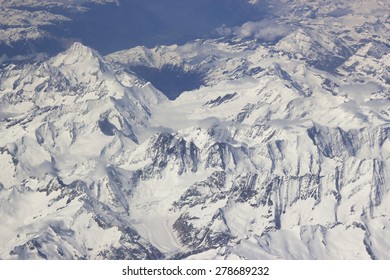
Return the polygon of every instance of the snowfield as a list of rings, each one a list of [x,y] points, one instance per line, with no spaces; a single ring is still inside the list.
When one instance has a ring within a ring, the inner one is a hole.
[[[199,39],[183,45],[159,46],[154,48],[138,47],[103,56],[81,43],[74,43],[66,52],[32,63],[3,65],[0,72],[0,259],[390,259],[390,35],[389,4],[385,1],[316,1],[280,1],[274,3],[276,17],[267,20],[267,25],[278,24],[278,37],[254,32],[264,23],[254,23],[223,30],[225,37],[218,39]],[[187,73],[200,78],[199,85],[183,92],[176,98],[167,98],[155,84],[159,76],[149,76],[156,80],[145,79],[151,72],[160,73],[175,69],[178,81]]]

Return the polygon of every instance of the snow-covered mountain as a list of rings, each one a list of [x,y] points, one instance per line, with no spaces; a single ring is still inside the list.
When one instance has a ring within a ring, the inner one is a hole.
[[[81,43],[75,43],[66,51],[30,64],[8,64],[0,70],[0,257],[4,259],[383,259],[390,259],[390,191],[390,35],[389,4],[385,1],[250,1],[250,5],[267,5],[270,14],[261,22],[249,22],[235,27],[223,26],[217,30],[223,38],[195,40],[182,45],[159,46],[152,48],[141,46],[103,56]]]

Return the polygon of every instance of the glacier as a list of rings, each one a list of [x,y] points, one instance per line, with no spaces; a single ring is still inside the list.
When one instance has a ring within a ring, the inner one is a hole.
[[[265,23],[246,24],[232,28],[224,27],[224,36],[216,39],[197,39],[181,45],[141,46],[104,55],[78,42],[59,54],[28,63],[6,63],[0,71],[0,259],[337,259],[390,259],[390,80],[389,5],[384,1],[320,1],[323,5],[301,0],[279,0],[269,7],[276,15],[266,23],[277,22],[277,36],[252,31]],[[152,70],[158,75],[171,68],[178,72],[177,83],[184,77],[202,78],[176,96],[168,98],[165,90],[178,89],[174,78],[162,85],[147,79],[144,69]],[[263,1],[250,1],[253,6]]]

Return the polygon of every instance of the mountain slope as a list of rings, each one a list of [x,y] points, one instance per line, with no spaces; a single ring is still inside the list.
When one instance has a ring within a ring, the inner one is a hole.
[[[7,259],[355,259],[389,259],[390,140],[389,25],[386,1],[376,1],[374,5],[366,5],[369,1],[322,1],[320,7],[312,1],[273,1],[278,17],[223,30],[225,38],[196,40],[183,45],[159,46],[154,48],[138,47],[104,56],[77,42],[66,51],[38,63],[8,66],[0,70],[0,168],[4,171],[0,176],[0,258]],[[258,28],[274,21],[278,36],[268,36]]]
[[[131,253],[133,258],[156,257],[161,255],[155,248],[144,245],[142,239],[134,233],[129,223],[121,221],[120,214],[127,211],[128,206],[122,196],[122,191],[112,181],[117,181],[121,171],[109,166],[114,154],[133,149],[138,142],[135,132],[145,126],[150,114],[147,109],[150,104],[164,102],[165,97],[150,85],[141,83],[136,77],[123,73],[119,76],[92,50],[76,42],[68,51],[42,64],[33,65],[19,69],[15,66],[11,66],[2,73],[2,134],[7,136],[1,138],[1,156],[4,170],[10,171],[1,176],[2,190],[1,196],[2,206],[2,231],[10,234],[18,233],[11,237],[17,245],[8,242],[8,234],[2,243],[2,252],[21,258],[33,258],[37,257],[52,258],[90,258],[117,255],[128,242],[135,248],[140,247],[139,253],[135,252]],[[21,216],[18,221],[27,224],[22,230],[19,224],[14,224],[20,212]],[[103,236],[102,240],[90,240],[88,236]],[[32,206],[23,204],[30,199],[35,202]],[[32,215],[26,216],[22,212],[25,208]],[[137,88],[130,88],[135,84],[139,84]],[[62,220],[65,216],[69,217],[68,221]],[[103,226],[110,221],[110,227]],[[16,213],[11,208],[18,209]]]

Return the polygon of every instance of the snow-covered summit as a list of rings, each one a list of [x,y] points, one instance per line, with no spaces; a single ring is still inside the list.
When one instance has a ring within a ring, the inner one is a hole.
[[[53,62],[54,66],[64,65],[68,65],[86,63],[90,63],[97,62],[101,59],[97,52],[79,42],[76,42],[72,44],[72,45],[68,50],[63,53],[62,53],[55,58]]]

